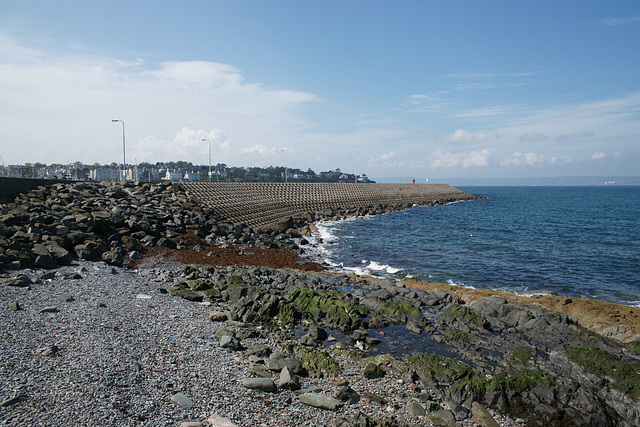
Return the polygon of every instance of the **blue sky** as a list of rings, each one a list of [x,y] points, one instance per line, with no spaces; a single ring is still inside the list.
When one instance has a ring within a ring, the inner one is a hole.
[[[213,161],[235,166],[284,165],[286,155],[288,166],[319,171],[338,168],[350,172],[366,173],[373,178],[400,176],[422,180],[426,177],[536,177],[582,175],[640,175],[640,1],[343,1],[27,1],[1,0],[0,11],[0,154],[6,163],[122,162],[121,125],[110,120],[125,120],[128,163],[179,160],[208,165],[208,138],[212,143]]]

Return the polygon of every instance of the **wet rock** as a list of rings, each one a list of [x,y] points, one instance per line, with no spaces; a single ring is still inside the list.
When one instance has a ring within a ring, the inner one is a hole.
[[[315,340],[321,341],[325,341],[327,339],[328,335],[326,331],[322,328],[314,324],[310,326],[308,332],[309,336]]]
[[[372,362],[369,362],[365,367],[363,373],[364,378],[372,379],[384,377],[385,373],[380,366]]]

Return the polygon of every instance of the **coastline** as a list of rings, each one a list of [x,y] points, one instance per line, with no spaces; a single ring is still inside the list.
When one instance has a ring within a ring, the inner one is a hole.
[[[576,424],[633,425],[640,421],[638,385],[633,383],[639,361],[637,342],[624,345],[612,338],[633,341],[638,313],[612,304],[537,296],[527,299],[510,294],[414,281],[395,282],[370,277],[325,272],[322,265],[304,260],[304,235],[311,230],[315,216],[307,215],[278,222],[271,231],[257,232],[248,227],[226,223],[170,185],[154,187],[82,186],[71,188],[60,184],[52,195],[43,189],[31,192],[3,211],[1,237],[8,242],[3,253],[4,272],[3,323],[13,327],[4,331],[0,354],[8,381],[2,390],[2,420],[34,422],[51,417],[51,425],[67,425],[80,407],[117,425],[150,419],[163,420],[157,425],[175,425],[185,417],[203,425],[213,412],[242,424],[282,425],[289,411],[294,410],[298,425],[353,425],[361,415],[382,419],[387,413],[397,418],[390,425],[434,425],[445,416],[450,424],[475,426],[482,415],[504,426]],[[276,371],[270,353],[305,364],[306,375],[299,378],[307,398],[288,391],[282,365]],[[335,219],[400,209],[403,205],[358,209],[337,208],[322,215]],[[584,353],[602,355],[617,367],[610,373],[593,371],[583,359]],[[70,248],[88,258],[101,251],[101,262],[77,260],[64,247],[83,236],[85,243]],[[383,343],[401,349],[397,357],[377,353],[376,348]],[[311,409],[310,398],[336,403],[334,409]],[[28,241],[49,236],[27,250]],[[172,379],[161,377],[169,362]],[[558,304],[558,310],[543,309],[542,304]],[[567,307],[581,307],[581,311],[561,312]],[[51,206],[51,213],[42,213],[42,205]],[[74,396],[74,387],[87,393]],[[217,366],[224,378],[210,369]],[[615,374],[628,371],[626,379]]]

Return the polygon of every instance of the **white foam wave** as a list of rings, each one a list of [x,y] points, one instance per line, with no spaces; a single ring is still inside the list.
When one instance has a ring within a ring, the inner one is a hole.
[[[391,274],[391,275],[399,273],[403,271],[403,269],[397,268],[386,264],[382,264],[374,261],[370,261],[366,268],[371,271],[385,274]],[[363,260],[363,263],[366,263],[366,260]]]

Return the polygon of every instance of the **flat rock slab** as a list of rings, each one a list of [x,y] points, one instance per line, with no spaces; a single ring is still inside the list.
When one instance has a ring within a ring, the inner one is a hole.
[[[189,409],[194,406],[194,403],[189,397],[182,393],[175,393],[171,398],[172,401],[182,407]]]
[[[336,411],[342,406],[342,402],[341,402],[336,399],[326,395],[322,393],[315,393],[306,393],[299,396],[300,401],[308,405],[318,408],[327,410]]]
[[[246,378],[242,380],[242,385],[247,388],[257,390],[268,392],[275,392],[277,389],[276,385],[271,378]]]

